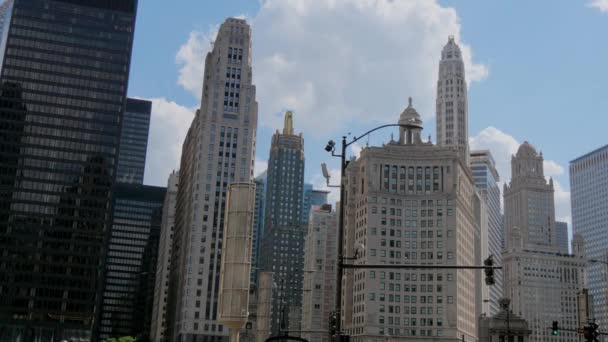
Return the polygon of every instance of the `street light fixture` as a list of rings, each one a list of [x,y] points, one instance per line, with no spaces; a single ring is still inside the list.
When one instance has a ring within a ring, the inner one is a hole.
[[[344,259],[343,248],[344,224],[345,192],[344,180],[346,168],[348,164],[346,160],[346,151],[347,147],[353,144],[362,138],[377,130],[388,127],[401,127],[404,125],[398,124],[385,124],[372,129],[358,136],[353,137],[351,141],[347,143],[347,137],[342,135],[341,154],[335,154],[335,147],[336,143],[332,140],[328,142],[325,148],[325,151],[330,152],[333,157],[340,157],[341,161],[340,188],[340,201],[338,231],[338,254],[337,277],[336,281],[337,285],[336,290],[337,294],[335,311],[337,315],[337,330],[339,334],[341,331],[341,319],[342,283]],[[322,165],[324,176],[326,178],[329,186],[329,173],[325,164]]]

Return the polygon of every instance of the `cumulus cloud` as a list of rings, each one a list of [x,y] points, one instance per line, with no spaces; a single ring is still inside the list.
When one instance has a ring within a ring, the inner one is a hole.
[[[313,186],[314,189],[326,190],[330,191],[328,198],[328,202],[334,206],[339,200],[340,193],[339,188],[335,187],[328,187],[326,180],[321,173],[316,173],[312,178],[310,182]],[[330,184],[338,184],[340,180],[340,168],[329,168],[328,170],[330,174]]]
[[[329,0],[325,1],[293,0],[263,0],[258,12],[249,18],[254,30],[253,43],[254,82],[257,86],[259,106],[259,126],[279,127],[283,116],[277,114],[288,108],[296,110],[295,123],[307,135],[324,136],[353,121],[369,121],[392,122],[406,105],[408,96],[412,96],[419,112],[427,119],[432,118],[434,110],[434,96],[440,52],[449,35],[454,35],[462,49],[469,82],[483,80],[488,74],[487,66],[473,63],[471,48],[460,40],[460,22],[455,9],[440,6],[436,1],[419,0],[401,1],[380,0],[374,1]],[[207,33],[193,32],[178,54],[180,69],[179,83],[199,98],[202,83],[204,56],[217,29],[212,27]]]
[[[255,160],[254,169],[254,177],[256,177],[258,176],[267,170],[268,164],[269,163],[265,160],[257,159]]]
[[[557,163],[551,160],[544,160],[543,165],[544,172],[546,176],[553,177],[559,176],[563,174],[564,174],[564,167],[563,167]]]
[[[588,7],[595,8],[599,10],[604,13],[608,13],[608,0],[593,0],[587,3],[587,5]]]
[[[145,183],[152,185],[166,186],[167,182],[167,178],[171,171],[179,169],[182,144],[192,120],[195,109],[187,108],[164,98],[153,98],[147,100],[152,101],[152,113],[151,118],[145,175]]]
[[[204,75],[205,58],[207,54],[211,49],[211,45],[215,38],[220,26],[214,26],[206,33],[195,31],[191,32],[186,43],[181,46],[177,53],[175,58],[178,69],[178,78],[177,83],[199,100],[202,95],[202,83]]]
[[[487,127],[481,131],[475,136],[469,138],[469,143],[472,150],[481,150],[486,149],[490,150],[496,163],[496,168],[499,174],[501,180],[500,185],[502,192],[502,184],[511,180],[511,156],[515,155],[521,143],[517,141],[514,137],[494,127]],[[552,177],[554,180],[556,219],[560,221],[571,222],[570,213],[570,192],[564,189],[561,185],[559,181],[554,178],[564,174],[564,167],[552,160],[545,159],[543,166],[546,178]]]

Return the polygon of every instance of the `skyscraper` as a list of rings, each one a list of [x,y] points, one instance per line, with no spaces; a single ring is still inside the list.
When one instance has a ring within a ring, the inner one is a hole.
[[[336,266],[338,258],[337,250],[338,246],[337,233],[338,218],[330,203],[325,205],[313,206],[311,210],[305,244],[304,283],[302,309],[302,331],[322,331],[326,329],[329,321],[330,313],[335,310],[337,270]],[[306,340],[313,342],[323,342],[328,341],[328,335],[324,333],[305,333]]]
[[[538,342],[561,341],[578,341],[578,334],[571,332],[560,332],[559,336],[553,336],[549,328],[553,321],[558,321],[561,326],[570,327],[578,327],[578,316],[576,302],[577,295],[585,286],[585,243],[580,235],[574,235],[573,240],[572,256],[559,250],[555,225],[554,192],[553,180],[546,181],[543,169],[543,158],[529,142],[523,142],[511,162],[512,178],[509,184],[504,186],[504,207],[506,246],[503,256],[504,288],[504,295],[511,300],[513,312],[528,321],[532,334],[529,340]]]
[[[137,2],[133,0],[118,1],[36,0],[8,0],[0,5],[2,32],[0,47],[1,72],[0,77],[0,234],[0,330],[7,340],[89,340],[96,328],[100,305],[105,236],[110,227],[111,190],[116,170],[121,118],[125,106]]]
[[[220,27],[211,52],[206,55],[201,107],[197,111],[183,144],[180,171],[180,182],[177,195],[168,302],[168,328],[167,335],[171,341],[189,342],[198,340],[217,341],[227,340],[228,331],[217,322],[218,314],[217,310],[227,185],[237,182],[249,182],[253,177],[253,167],[256,143],[257,111],[256,92],[252,79],[251,29],[244,19],[228,18]]]
[[[304,186],[303,190],[302,209],[302,223],[307,224],[309,219],[311,207],[312,207],[312,197],[313,185],[309,183],[305,183]]]
[[[266,170],[263,173],[255,178],[256,187],[255,191],[254,226],[252,232],[252,260],[251,277],[250,281],[252,285],[258,283],[259,251],[264,231],[266,195]]]
[[[482,195],[482,200],[485,201],[485,208],[487,211],[487,225],[481,227],[482,241],[481,246],[482,250],[481,257],[484,260],[491,255],[497,265],[501,264],[503,232],[500,197],[500,190],[498,185],[499,175],[496,169],[494,160],[489,150],[484,150],[480,151],[471,151],[470,156],[470,165],[476,187]],[[491,316],[499,313],[499,301],[502,297],[503,284],[502,279],[502,272],[495,272],[495,285],[487,287],[488,297],[481,298],[484,308],[482,311]],[[484,298],[490,301],[483,302]]]
[[[560,251],[564,253],[568,253],[569,252],[568,241],[568,224],[569,223],[565,222],[556,221],[556,238],[558,247]]]
[[[271,334],[277,334],[279,330],[279,321],[282,317],[287,326],[300,321],[300,317],[290,317],[289,312],[297,312],[301,308],[304,254],[304,240],[307,228],[302,224],[302,209],[304,166],[304,142],[302,134],[296,135],[293,128],[293,114],[288,111],[285,115],[283,132],[277,131],[272,138],[268,163],[266,190],[265,227],[260,250],[259,261],[261,271],[273,272],[274,281],[277,286],[277,291],[273,291],[273,296],[271,320]]]
[[[117,182],[124,183],[143,184],[144,173],[151,113],[151,101],[128,98],[123,116],[122,127],[120,139],[120,148],[118,158],[116,177]]]
[[[142,339],[149,334],[152,317],[156,267],[164,199],[167,188],[136,184],[118,183],[114,187],[112,224],[110,230],[104,280],[98,338],[102,340],[110,337],[123,336],[135,336]]]
[[[608,262],[608,202],[605,198],[608,194],[608,144],[579,157],[571,161],[569,166],[573,233],[582,235],[586,243],[587,258]],[[594,315],[601,327],[608,327],[608,282],[608,267],[600,262],[590,264],[588,270],[588,280],[589,294],[593,295],[594,305]]]
[[[421,140],[422,122],[410,100],[409,105],[400,116],[399,123],[405,126],[400,128],[399,139],[378,147],[364,148],[356,160],[351,160],[346,171],[347,192],[345,215],[345,257],[355,257],[354,264],[383,264],[472,265],[476,263],[476,223],[473,203],[479,200],[469,166],[452,147],[437,146]],[[342,325],[354,341],[418,341],[422,339],[435,339],[445,341],[475,341],[477,334],[476,283],[475,270],[354,269],[345,271],[342,306],[343,318]]]
[[[155,342],[165,342],[169,341],[166,335],[167,316],[167,297],[169,282],[170,263],[175,217],[175,211],[177,191],[179,184],[179,172],[173,171],[169,176],[167,184],[167,191],[164,199],[157,262],[155,274],[155,281],[153,305],[150,335],[151,340]]]
[[[466,160],[469,156],[468,152],[469,148],[468,143],[468,115],[467,86],[463,58],[459,47],[455,42],[454,36],[450,36],[447,43],[443,48],[439,65],[439,72],[437,84],[436,105],[436,133],[437,145],[444,146],[457,146],[461,151],[461,155]]]
[[[304,185],[302,207],[302,223],[307,225],[311,213],[310,213],[312,206],[319,205],[328,204],[328,195],[331,191],[316,189],[314,189],[312,184],[305,183]]]

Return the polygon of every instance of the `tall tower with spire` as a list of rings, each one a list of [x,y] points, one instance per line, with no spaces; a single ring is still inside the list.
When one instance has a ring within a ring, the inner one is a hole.
[[[559,247],[555,226],[554,185],[552,179],[546,180],[543,170],[543,156],[529,142],[524,142],[512,158],[512,180],[504,186],[504,222],[506,246],[502,254],[504,296],[511,300],[513,313],[529,321],[531,332],[530,341],[539,342],[572,342],[580,340],[575,332],[560,332],[559,336],[552,335],[548,328],[554,320],[567,327],[579,325],[577,310],[573,309],[572,299],[586,286],[586,275],[585,244],[580,236],[575,236],[572,243],[572,255],[564,253],[563,249]]]
[[[436,100],[436,130],[437,144],[441,146],[457,146],[461,151],[460,155],[466,160],[468,160],[468,115],[467,88],[464,64],[460,48],[456,43],[454,37],[450,36],[447,43],[443,48],[439,65]]]
[[[182,146],[179,186],[176,198],[175,218],[167,303],[167,341],[227,341],[228,331],[218,321],[218,300],[226,199],[228,187],[232,183],[252,181],[256,141],[257,113],[256,89],[252,78],[252,31],[246,21],[238,18],[228,18],[220,27],[212,49],[205,58],[205,72],[202,88],[201,104],[191,124]]]
[[[302,133],[295,135],[293,125],[293,115],[292,111],[286,111],[284,119],[284,126],[282,132],[277,130],[272,138],[268,164],[266,187],[265,224],[259,255],[259,266],[262,271],[273,272],[273,281],[278,287],[273,291],[271,325],[271,334],[275,335],[279,332],[280,320],[285,327],[299,323],[301,310],[304,258],[304,243],[307,230],[302,221],[302,212],[304,169],[305,164],[304,151],[304,141]]]

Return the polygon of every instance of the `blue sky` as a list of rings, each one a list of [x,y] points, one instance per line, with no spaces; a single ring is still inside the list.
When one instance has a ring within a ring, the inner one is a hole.
[[[169,170],[179,166],[179,152],[184,133],[199,102],[198,97],[204,56],[217,26],[228,16],[245,16],[252,25],[254,38],[254,81],[257,86],[260,109],[258,126],[257,169],[261,170],[268,155],[270,136],[280,126],[283,109],[294,109],[296,131],[303,131],[306,142],[306,180],[322,186],[319,164],[328,161],[332,169],[338,168],[323,150],[325,143],[346,133],[360,133],[379,123],[394,122],[407,103],[407,96],[414,96],[414,105],[425,120],[425,134],[434,137],[434,88],[440,51],[449,34],[454,34],[464,51],[469,85],[469,129],[472,147],[492,149],[503,180],[508,180],[510,155],[526,139],[543,152],[546,160],[546,174],[557,179],[556,204],[558,219],[569,220],[568,161],[608,142],[605,131],[608,124],[607,67],[608,0],[571,1],[563,0],[515,2],[511,1],[391,1],[311,0],[213,1],[181,0],[168,5],[160,1],[140,1],[130,79],[129,95],[154,100],[146,180],[146,184],[165,185]],[[390,137],[390,130],[372,135],[369,144],[378,144]]]

